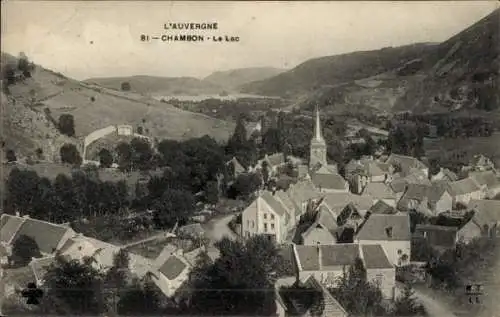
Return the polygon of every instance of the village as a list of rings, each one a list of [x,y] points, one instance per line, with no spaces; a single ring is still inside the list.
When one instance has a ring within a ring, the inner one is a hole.
[[[32,259],[22,270],[32,272],[18,279],[2,279],[5,299],[16,295],[31,282],[43,288],[44,276],[57,257],[80,261],[93,260],[92,265],[97,271],[105,272],[113,267],[117,253],[126,252],[129,257],[129,271],[139,278],[149,278],[166,298],[172,298],[189,283],[191,271],[201,253],[207,254],[213,262],[222,255],[216,246],[217,241],[225,237],[237,241],[244,241],[256,236],[263,236],[276,245],[290,265],[289,274],[278,278],[275,284],[276,317],[311,311],[284,289],[298,285],[318,290],[325,300],[321,316],[349,316],[348,312],[328,290],[337,286],[347,267],[360,260],[366,270],[367,279],[378,286],[385,301],[393,302],[403,293],[406,280],[403,275],[410,269],[421,274],[417,276],[421,281],[429,280],[424,268],[428,260],[419,249],[419,243],[429,245],[441,254],[481,238],[496,236],[500,219],[500,179],[495,167],[487,157],[477,154],[460,175],[442,167],[432,176],[424,159],[378,151],[373,155],[351,160],[345,167],[345,176],[340,175],[336,164],[327,160],[327,147],[322,131],[320,110],[316,107],[314,114],[314,130],[310,145],[309,161],[281,153],[266,155],[254,166],[245,168],[235,157],[225,164],[232,171],[227,174],[229,184],[245,173],[265,175],[246,206],[209,221],[178,226],[150,238],[125,245],[117,245],[90,237],[76,231],[66,224],[54,223],[18,214],[2,214],[0,233],[1,244],[0,253],[3,271],[8,271],[16,241],[29,236],[38,246],[41,256]],[[291,168],[296,176],[286,189],[279,186],[282,177],[289,178],[282,171]],[[148,243],[154,243],[153,255],[136,251]],[[416,296],[428,309],[428,298]],[[432,221],[415,220],[414,213]]]

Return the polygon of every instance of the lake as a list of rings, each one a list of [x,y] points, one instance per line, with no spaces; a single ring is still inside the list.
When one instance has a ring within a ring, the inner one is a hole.
[[[216,94],[211,95],[209,94],[204,94],[202,95],[198,95],[194,96],[190,95],[177,95],[161,96],[159,95],[155,96],[151,96],[155,99],[161,101],[162,99],[166,101],[172,100],[176,99],[182,101],[189,101],[198,102],[209,99],[230,100],[235,100],[244,98],[265,99],[280,99],[280,97],[263,96],[259,95],[245,94],[230,94],[223,96]]]

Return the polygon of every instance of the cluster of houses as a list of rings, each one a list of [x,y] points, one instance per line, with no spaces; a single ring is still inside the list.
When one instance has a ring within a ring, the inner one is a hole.
[[[369,277],[377,282],[387,299],[394,299],[396,287],[395,274],[396,267],[409,264],[411,257],[411,239],[424,238],[435,248],[453,248],[458,241],[469,242],[476,237],[496,234],[500,216],[500,200],[492,200],[500,191],[500,179],[491,161],[482,155],[475,156],[460,176],[443,167],[436,175],[430,175],[429,168],[424,162],[413,157],[395,154],[377,157],[363,157],[359,160],[353,160],[346,165],[344,177],[339,174],[336,166],[327,162],[326,144],[321,132],[319,111],[316,110],[314,134],[310,146],[310,160],[308,165],[285,159],[282,153],[266,156],[251,172],[267,167],[270,176],[278,178],[280,169],[287,164],[293,164],[299,179],[286,190],[268,189],[259,191],[251,204],[243,211],[241,219],[241,237],[246,238],[256,235],[265,235],[285,248],[290,247],[296,275],[288,283],[296,283],[297,279],[304,283],[311,278],[321,285],[328,287],[334,286],[344,267],[350,265],[357,256],[363,260]],[[419,225],[412,231],[409,211],[417,211],[431,218],[441,215],[456,219],[463,219],[470,210],[475,213],[468,222],[457,227],[429,225]],[[286,300],[281,299],[282,310],[287,312]],[[338,314],[342,317],[342,310],[338,309]],[[240,167],[239,172],[244,173],[244,168]],[[260,164],[265,160],[267,164]]]
[[[292,166],[296,172],[296,180],[286,189],[269,188],[257,191],[255,199],[242,211],[240,229],[242,239],[257,235],[264,235],[281,246],[293,267],[294,275],[279,279],[276,289],[276,299],[279,317],[297,310],[298,302],[288,294],[280,291],[280,287],[298,284],[316,289],[324,294],[325,305],[322,316],[347,316],[345,309],[328,293],[327,288],[334,287],[347,266],[352,265],[355,259],[361,259],[371,280],[378,284],[385,299],[393,300],[396,293],[396,268],[408,264],[412,258],[411,252],[412,238],[425,239],[436,248],[445,250],[454,247],[458,241],[468,242],[476,237],[496,234],[500,216],[500,201],[491,199],[500,193],[499,177],[491,161],[482,155],[476,156],[460,176],[447,169],[441,169],[436,175],[430,175],[427,165],[416,158],[394,154],[384,157],[363,157],[359,160],[353,160],[346,165],[344,176],[340,175],[336,165],[327,162],[327,147],[321,131],[320,114],[316,109],[314,132],[310,147],[310,160],[307,165],[297,158],[287,158],[281,153],[266,156],[250,169],[246,169],[234,158],[227,164],[233,167],[234,177],[241,173],[258,172],[267,167],[269,177],[280,180],[282,167]],[[47,268],[54,262],[56,253],[75,261],[91,257],[96,268],[104,272],[112,267],[114,255],[123,248],[76,233],[70,226],[33,219],[26,216],[2,214],[0,224],[0,261],[7,264],[14,242],[24,235],[32,238],[38,244],[42,257],[33,259],[29,265],[33,272],[33,281],[42,286]],[[190,272],[199,254],[205,250],[213,260],[220,256],[216,248],[202,247],[188,250],[167,244],[156,258],[152,259],[130,252],[130,269],[137,277],[149,277],[167,297],[173,296],[188,281]],[[462,220],[470,210],[475,212],[469,221],[458,226],[417,225],[412,231],[409,212],[415,210],[431,217],[442,215]],[[13,292],[6,289],[5,295]]]

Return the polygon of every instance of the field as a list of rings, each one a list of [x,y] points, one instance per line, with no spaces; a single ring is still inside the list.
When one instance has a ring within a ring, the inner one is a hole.
[[[470,157],[476,154],[482,154],[492,159],[496,166],[500,166],[500,132],[498,132],[489,137],[481,137],[459,138],[426,139],[424,143],[424,147],[429,157],[435,157],[450,153],[454,151],[463,151]]]

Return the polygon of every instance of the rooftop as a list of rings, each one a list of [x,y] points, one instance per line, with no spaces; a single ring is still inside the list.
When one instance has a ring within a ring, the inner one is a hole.
[[[314,173],[311,178],[314,185],[318,188],[329,189],[342,190],[346,189],[346,182],[344,178],[340,175],[338,174],[320,174]]]
[[[171,255],[159,269],[159,270],[167,279],[172,280],[176,279],[184,270],[187,266],[186,264],[175,255]]]
[[[356,239],[361,240],[403,241],[410,240],[411,236],[410,231],[410,220],[408,214],[396,214],[392,215],[378,214],[372,214],[362,226],[357,234]]]
[[[361,246],[363,254],[363,258],[365,265],[366,269],[394,268],[390,262],[384,250],[381,245],[376,244],[374,245],[363,245]]]

